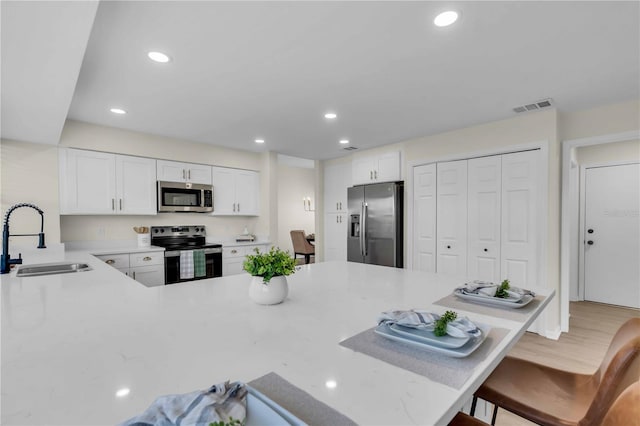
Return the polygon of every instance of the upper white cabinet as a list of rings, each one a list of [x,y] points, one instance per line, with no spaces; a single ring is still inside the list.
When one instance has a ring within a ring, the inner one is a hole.
[[[400,155],[400,151],[392,151],[392,152],[370,157],[365,157],[354,159],[352,163],[352,180],[354,185],[359,184],[364,184],[381,182],[396,181],[401,180]]]
[[[212,215],[230,215],[253,216],[259,215],[259,198],[260,190],[259,173],[255,171],[218,167],[212,166],[213,190],[213,198],[214,210]]]
[[[210,185],[212,183],[211,166],[198,164],[177,162],[162,160],[157,160],[157,179],[161,181],[180,182],[187,182]]]
[[[61,214],[110,214],[155,215],[157,211],[156,202],[156,161],[152,159],[73,149],[61,149],[60,154],[60,204]]]
[[[324,204],[325,212],[347,212],[347,189],[351,184],[351,164],[345,163],[326,167],[324,171]]]

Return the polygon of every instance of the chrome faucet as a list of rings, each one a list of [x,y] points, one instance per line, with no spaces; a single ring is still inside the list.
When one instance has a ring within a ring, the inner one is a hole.
[[[39,233],[35,234],[15,234],[12,236],[38,236],[39,238],[38,249],[46,248],[45,243],[45,236],[43,231],[44,223],[44,212],[34,204],[24,203],[20,203],[12,206],[6,212],[3,224],[2,245],[2,254],[0,260],[0,274],[10,273],[11,264],[22,264],[22,258],[20,252],[18,259],[11,259],[9,252],[9,239],[10,235],[9,230],[9,218],[11,214],[15,209],[23,207],[29,207],[35,209],[41,216],[41,229]]]

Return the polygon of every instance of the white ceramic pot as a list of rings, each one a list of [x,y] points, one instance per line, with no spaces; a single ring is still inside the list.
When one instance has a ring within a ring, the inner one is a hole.
[[[285,276],[274,276],[269,282],[265,284],[262,277],[258,276],[253,276],[249,289],[249,295],[252,300],[258,304],[267,305],[279,304],[284,301],[288,294],[288,284]]]

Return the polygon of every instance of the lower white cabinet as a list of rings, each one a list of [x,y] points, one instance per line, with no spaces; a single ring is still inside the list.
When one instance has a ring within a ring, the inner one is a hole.
[[[159,286],[164,285],[164,252],[160,251],[154,252],[142,252],[111,254],[97,255],[96,257],[101,260],[148,287]]]
[[[269,248],[268,242],[263,244],[235,246],[223,246],[223,276],[236,275],[244,272],[243,265],[246,255],[255,254],[255,250],[257,247],[260,252],[266,252]]]
[[[347,261],[347,247],[348,213],[327,213],[325,217],[324,259],[324,261]]]

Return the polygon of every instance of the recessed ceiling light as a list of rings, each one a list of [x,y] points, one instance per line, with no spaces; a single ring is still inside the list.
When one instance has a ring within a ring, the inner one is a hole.
[[[337,382],[334,380],[328,380],[325,382],[325,386],[329,389],[335,389],[337,386]]]
[[[148,57],[152,60],[156,62],[163,63],[169,62],[170,60],[169,56],[161,52],[154,51],[150,51],[149,53],[148,51]]]
[[[433,23],[437,26],[442,27],[448,26],[454,23],[458,18],[458,13],[454,11],[445,11],[436,16]]]
[[[262,144],[265,142],[264,139],[255,139],[255,143]]]
[[[111,112],[115,114],[121,114],[119,115],[126,114],[126,111],[120,108],[111,108],[110,111]]]
[[[349,140],[345,139],[343,139],[338,142],[341,144],[349,144]]]
[[[117,398],[118,397],[122,397],[126,396],[130,393],[130,389],[128,388],[121,388],[123,389],[119,389],[116,393]]]
[[[335,119],[337,116],[337,114],[332,112],[329,112],[324,115],[325,118],[330,119]]]

